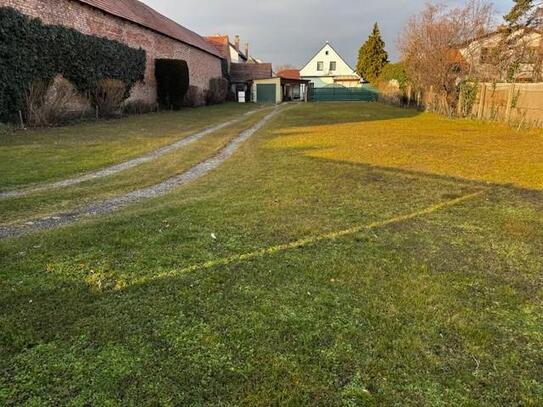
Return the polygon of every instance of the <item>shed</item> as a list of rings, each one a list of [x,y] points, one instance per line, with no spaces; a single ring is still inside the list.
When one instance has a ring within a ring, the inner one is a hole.
[[[309,80],[290,78],[283,78],[278,76],[273,78],[263,79],[258,79],[253,81],[252,92],[252,101],[258,103],[274,103],[278,104],[287,101],[307,101],[308,89]]]

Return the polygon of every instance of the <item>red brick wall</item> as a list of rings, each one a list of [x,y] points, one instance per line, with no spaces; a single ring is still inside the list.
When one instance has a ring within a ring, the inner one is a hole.
[[[82,33],[104,37],[122,42],[132,47],[145,49],[147,53],[147,67],[144,83],[136,85],[132,92],[131,100],[142,99],[149,102],[156,102],[156,83],[154,73],[154,58],[162,58],[181,59],[187,61],[189,68],[191,84],[204,89],[208,87],[209,79],[222,76],[221,60],[205,52],[150,30],[103,12],[74,0],[0,0],[0,7],[12,7],[27,15],[40,18],[44,23],[54,25],[61,25],[76,29]]]

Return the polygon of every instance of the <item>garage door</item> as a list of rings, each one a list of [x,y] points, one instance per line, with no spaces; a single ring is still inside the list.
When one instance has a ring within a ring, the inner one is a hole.
[[[276,84],[257,84],[257,103],[276,103]]]

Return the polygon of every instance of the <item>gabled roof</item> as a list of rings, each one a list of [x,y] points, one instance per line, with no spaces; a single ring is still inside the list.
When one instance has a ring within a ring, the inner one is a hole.
[[[335,49],[329,41],[326,41],[324,45],[316,52],[300,70],[301,71],[305,69],[318,54],[327,46],[329,46],[338,56],[342,62],[346,65],[354,72],[356,72],[351,66],[351,65],[347,63],[340,53]]]
[[[231,81],[235,83],[242,83],[251,81],[257,79],[267,79],[272,78],[272,65],[269,63],[254,64],[238,63],[232,63],[231,66]]]
[[[81,2],[111,15],[118,17],[156,32],[199,49],[214,56],[221,58],[221,56],[217,49],[207,42],[200,35],[184,27],[137,0],[77,0]]]

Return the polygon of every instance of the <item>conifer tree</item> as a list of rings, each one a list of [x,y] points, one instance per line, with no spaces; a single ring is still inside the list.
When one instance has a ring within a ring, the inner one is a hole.
[[[372,33],[360,49],[357,66],[357,71],[363,78],[371,83],[375,82],[379,76],[383,68],[388,62],[388,55],[385,49],[385,44],[381,37],[381,34],[377,23],[375,23]]]
[[[506,20],[511,28],[515,29],[523,27],[535,27],[540,26],[543,18],[543,13],[542,9],[543,5],[543,1],[539,0],[513,0],[515,4],[509,13],[505,17]]]

